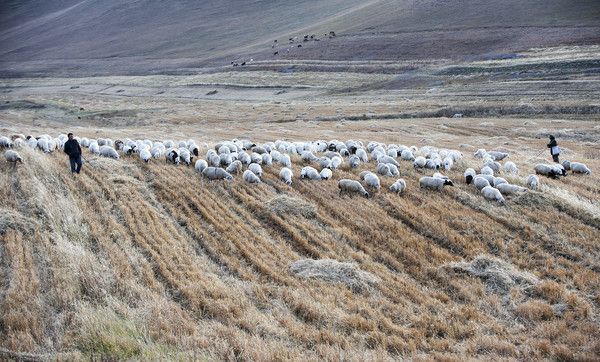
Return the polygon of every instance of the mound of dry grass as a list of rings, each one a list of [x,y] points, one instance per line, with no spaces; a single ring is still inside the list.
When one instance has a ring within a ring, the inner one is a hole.
[[[353,292],[360,293],[371,290],[380,281],[377,277],[360,269],[356,264],[340,262],[330,259],[315,260],[311,259],[302,259],[291,264],[291,270],[295,275],[301,278],[315,278],[334,283],[342,283],[349,287]]]
[[[295,215],[300,215],[306,217],[313,217],[316,213],[316,206],[301,199],[284,195],[280,195],[273,198],[267,202],[267,205],[271,211],[281,216],[290,214]]]
[[[445,267],[449,268],[455,271],[464,272],[482,279],[488,292],[498,294],[508,294],[511,288],[516,287],[524,289],[536,285],[539,281],[536,276],[528,272],[519,270],[513,265],[500,259],[486,255],[479,255],[470,262],[459,262],[446,264]]]

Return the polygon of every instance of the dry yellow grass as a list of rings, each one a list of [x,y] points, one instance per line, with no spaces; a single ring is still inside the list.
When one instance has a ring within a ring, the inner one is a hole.
[[[25,163],[15,168],[0,161],[0,356],[7,357],[6,350],[67,359],[98,357],[125,359],[361,360],[424,359],[599,359],[600,353],[598,314],[600,306],[600,150],[598,121],[583,116],[570,119],[525,118],[399,119],[318,122],[315,117],[341,114],[384,113],[403,109],[433,109],[442,98],[396,99],[385,93],[297,99],[284,103],[232,100],[197,101],[178,98],[122,97],[58,91],[51,95],[42,90],[21,90],[9,100],[25,99],[51,105],[43,109],[0,109],[0,133],[57,133],[73,129],[81,136],[191,139],[211,143],[221,139],[248,137],[257,140],[353,139],[458,148],[467,155],[448,175],[458,182],[440,193],[418,189],[418,178],[424,174],[403,161],[399,169],[409,188],[400,197],[386,190],[394,180],[382,178],[382,190],[369,199],[338,194],[337,179],[357,178],[360,171],[374,168],[373,164],[335,171],[333,180],[320,182],[297,179],[289,186],[278,180],[279,167],[264,167],[263,183],[249,186],[238,177],[232,182],[208,182],[190,167],[177,167],[156,159],[145,165],[134,157],[113,161],[89,155],[81,176],[70,176],[66,156],[20,149]],[[594,172],[589,176],[570,176],[559,180],[542,179],[541,191],[508,198],[504,207],[485,201],[475,189],[460,182],[465,167],[479,165],[471,155],[476,148],[507,150],[522,172],[509,180],[520,185],[535,163],[548,158],[546,153],[537,158],[547,132],[557,133],[565,158],[585,162]],[[354,267],[377,280],[364,293],[328,278],[299,278],[289,266],[302,259],[332,259]],[[88,118],[76,124],[72,120],[80,106],[86,110],[137,109],[141,114],[116,121]],[[482,273],[472,273],[474,264],[500,260]],[[279,119],[307,112],[300,121],[277,123]],[[294,157],[293,174],[299,175],[302,162]],[[448,96],[447,103],[469,101]],[[75,113],[61,114],[56,105]]]

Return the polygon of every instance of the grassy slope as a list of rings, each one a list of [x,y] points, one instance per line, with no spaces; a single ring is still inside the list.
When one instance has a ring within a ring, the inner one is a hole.
[[[359,359],[395,357],[419,354],[490,357],[597,357],[599,329],[596,320],[600,283],[597,241],[600,236],[597,208],[586,204],[597,197],[597,175],[544,181],[543,191],[510,199],[506,208],[483,201],[476,191],[460,182],[440,194],[417,189],[418,174],[405,162],[400,169],[410,186],[401,198],[383,190],[370,199],[337,195],[336,181],[315,182],[295,180],[291,188],[278,181],[278,168],[265,167],[264,184],[206,182],[191,169],[157,162],[146,165],[135,159],[108,160],[86,155],[89,161],[79,178],[69,176],[64,156],[22,150],[26,162],[15,170],[3,162],[0,166],[2,210],[0,228],[2,259],[2,347],[27,352],[100,353],[110,356],[147,358],[179,353],[226,358],[268,359],[272,358],[335,359],[344,351]],[[542,283],[531,289],[514,288],[508,295],[489,293],[480,279],[439,269],[448,262],[471,259],[482,254],[492,254],[540,278]],[[288,266],[300,258],[328,258],[353,262],[382,280],[373,291],[361,294],[341,285],[295,279]],[[315,216],[279,215],[271,211],[266,202],[280,194],[296,197],[317,208]],[[457,126],[451,133],[477,133],[487,126]],[[357,178],[357,171],[339,170],[334,178]],[[570,147],[583,160],[597,169],[598,163]],[[448,174],[458,180],[466,164]],[[522,158],[512,160],[526,168]],[[383,189],[393,180],[383,179]],[[294,174],[301,170],[297,159]]]

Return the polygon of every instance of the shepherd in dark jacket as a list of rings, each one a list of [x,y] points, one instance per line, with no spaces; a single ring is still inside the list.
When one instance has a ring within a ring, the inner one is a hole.
[[[68,133],[68,140],[64,146],[64,151],[69,157],[70,165],[72,173],[76,173],[79,174],[82,166],[82,153],[81,148],[77,140],[74,138],[73,133]]]
[[[557,144],[557,142],[554,136],[553,135],[549,135],[550,143],[547,144],[547,147],[550,148],[550,152],[552,156],[554,162],[559,163],[559,159],[560,149]]]

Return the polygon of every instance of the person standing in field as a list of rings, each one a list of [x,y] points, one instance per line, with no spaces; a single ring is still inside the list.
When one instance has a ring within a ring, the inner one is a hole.
[[[81,148],[77,140],[74,138],[73,133],[68,133],[68,140],[64,146],[64,152],[69,156],[69,160],[72,174],[76,174],[75,173],[79,174],[82,166],[82,153]]]
[[[547,145],[548,148],[550,148],[550,152],[552,156],[554,162],[559,163],[559,159],[560,149],[557,144],[557,142],[554,136],[553,135],[549,135],[550,142]]]

